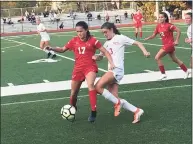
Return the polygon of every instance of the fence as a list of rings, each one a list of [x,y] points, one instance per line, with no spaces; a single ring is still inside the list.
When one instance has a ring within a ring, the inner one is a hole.
[[[116,3],[108,2],[95,2],[91,3],[87,2],[84,2],[79,5],[76,4],[78,3],[70,3],[66,2],[61,5],[63,6],[60,6],[62,13],[69,13],[69,11],[84,12],[87,10],[92,11],[112,10],[117,8],[115,4]],[[32,11],[32,10],[37,14],[44,12],[46,10],[51,11],[52,9],[52,7],[50,6],[46,6],[44,7],[35,7],[19,8],[5,9],[1,9],[1,17],[10,17],[26,15],[25,14],[26,9],[30,14]],[[123,5],[121,5],[120,9],[132,8],[131,7],[133,6],[132,2],[125,2],[125,4]]]
[[[90,20],[87,18],[66,19],[60,19],[60,21],[58,22],[49,20],[49,19],[44,20],[43,22],[47,30],[58,30],[61,23],[63,22],[64,26],[64,29],[73,28],[75,27],[75,25],[78,21],[82,21],[82,20],[87,22],[89,26],[99,26],[103,24],[106,20],[107,19],[103,16],[102,15],[101,20],[95,19],[97,18],[92,18],[92,20]],[[1,33],[21,32],[27,32],[36,31],[37,29],[37,25],[25,20],[24,22],[20,23],[15,23],[11,25],[1,23]],[[109,21],[118,24],[127,24],[132,22],[131,17],[126,18],[122,15],[120,15],[116,17],[114,16],[110,16]]]

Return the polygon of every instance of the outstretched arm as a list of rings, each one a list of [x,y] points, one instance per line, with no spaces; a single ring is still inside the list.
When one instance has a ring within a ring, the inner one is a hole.
[[[63,48],[59,47],[54,47],[56,48],[50,47],[46,47],[47,50],[51,50],[55,52],[62,53],[66,52],[66,51],[69,49],[64,46]]]
[[[149,57],[150,55],[150,53],[149,53],[141,42],[136,41],[132,44],[138,46],[141,50],[143,52],[144,56]]]

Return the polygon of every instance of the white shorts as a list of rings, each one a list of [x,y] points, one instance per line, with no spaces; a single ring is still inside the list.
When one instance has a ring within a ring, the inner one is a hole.
[[[109,71],[113,72],[113,74],[117,82],[118,85],[122,79],[124,75],[124,69],[119,68],[115,68],[115,69]]]
[[[48,36],[43,36],[42,38],[41,36],[41,41],[50,41],[50,37]]]

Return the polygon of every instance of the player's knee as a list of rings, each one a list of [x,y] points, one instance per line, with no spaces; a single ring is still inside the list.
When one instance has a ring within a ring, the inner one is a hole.
[[[95,90],[96,88],[97,93],[102,94],[103,90],[103,88],[98,85],[95,85]]]
[[[155,60],[158,61],[160,60],[159,56],[155,56]]]
[[[94,83],[90,84],[86,84],[88,85],[88,89],[91,90],[95,89],[94,84]]]

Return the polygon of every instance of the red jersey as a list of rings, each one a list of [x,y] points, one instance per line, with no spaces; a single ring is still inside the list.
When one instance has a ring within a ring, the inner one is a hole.
[[[133,16],[133,19],[138,23],[140,23],[141,22],[143,17],[141,13],[137,14],[136,12]]]
[[[75,67],[78,68],[84,68],[85,66],[96,65],[96,61],[92,59],[92,56],[95,55],[96,49],[100,48],[101,46],[102,48],[102,45],[97,39],[92,36],[86,41],[81,41],[79,37],[75,37],[70,40],[65,46],[67,49],[68,47],[68,49],[73,51],[75,56]]]
[[[163,24],[159,24],[157,25],[155,30],[154,33],[157,34],[159,33],[162,39],[162,44],[164,45],[168,44],[172,44],[174,43],[174,39],[173,34],[174,30],[176,30],[176,28],[173,24],[169,23],[165,23]]]

